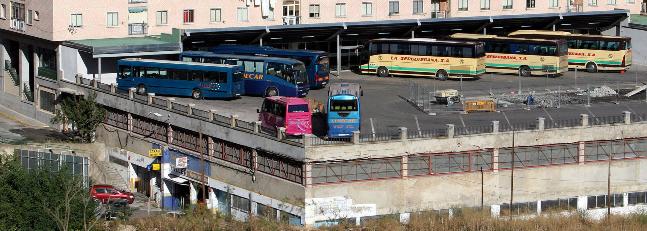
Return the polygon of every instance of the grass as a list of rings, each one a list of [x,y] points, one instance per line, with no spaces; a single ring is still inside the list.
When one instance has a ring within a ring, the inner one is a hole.
[[[442,215],[427,212],[411,214],[409,224],[401,224],[398,220],[398,216],[388,216],[384,218],[363,221],[362,226],[358,227],[354,225],[354,219],[342,222],[339,225],[315,229],[311,228],[296,227],[283,223],[276,222],[266,218],[260,217],[251,218],[249,222],[234,221],[231,217],[212,213],[204,208],[200,208],[180,218],[174,218],[163,216],[158,216],[143,218],[122,222],[112,223],[106,226],[106,230],[128,230],[119,227],[129,226],[137,230],[232,230],[236,231],[303,230],[344,231],[351,230],[374,231],[387,230],[391,231],[418,230],[440,231],[451,230],[505,231],[510,230],[555,230],[576,231],[619,230],[647,230],[647,213],[641,213],[624,216],[612,216],[608,219],[597,221],[589,219],[582,213],[578,213],[568,216],[558,213],[545,214],[541,216],[523,219],[519,218],[511,220],[507,217],[493,218],[488,213],[474,210],[462,210],[449,218],[446,214]]]

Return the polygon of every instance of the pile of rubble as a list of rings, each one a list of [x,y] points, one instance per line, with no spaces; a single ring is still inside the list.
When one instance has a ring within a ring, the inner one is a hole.
[[[589,91],[590,98],[591,97],[595,98],[600,97],[604,97],[613,96],[618,94],[616,91],[611,88],[607,86],[600,86],[602,87],[595,88]]]
[[[584,103],[586,100],[571,94],[561,93],[562,94],[554,93],[545,93],[543,94],[531,94],[533,95],[524,94],[504,95],[496,97],[496,99],[501,106],[506,107],[512,104],[526,104],[535,105],[541,107],[555,107],[561,104],[575,104]],[[530,98],[531,102],[527,102]]]

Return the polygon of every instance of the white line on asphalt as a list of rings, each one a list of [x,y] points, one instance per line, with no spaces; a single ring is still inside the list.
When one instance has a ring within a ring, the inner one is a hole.
[[[502,113],[503,114],[505,119],[506,119],[506,121],[511,128],[512,126],[507,116],[503,110]]]
[[[547,116],[548,116],[552,123],[555,123],[550,113],[548,113],[548,112],[543,106],[542,108],[543,110]]]
[[[584,107],[589,113],[596,121],[597,122],[599,122],[599,120],[595,114],[587,107]]]
[[[463,127],[467,127],[466,126],[463,119],[461,114],[459,114],[459,118],[461,122]]]

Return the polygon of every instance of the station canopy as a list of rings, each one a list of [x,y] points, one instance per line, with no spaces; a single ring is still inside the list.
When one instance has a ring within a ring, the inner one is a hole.
[[[450,35],[454,33],[482,33],[503,35],[520,29],[549,30],[583,30],[593,32],[606,30],[618,25],[629,16],[629,12],[625,10],[612,10],[610,11],[603,11],[560,13],[465,17],[370,21],[356,22],[263,26],[218,28],[206,29],[190,29],[184,30],[183,41],[185,49],[193,49],[227,43],[244,44],[261,44],[305,42],[316,42],[335,41],[338,34],[342,40],[367,40],[379,38],[410,38],[412,34],[416,37],[440,37]]]

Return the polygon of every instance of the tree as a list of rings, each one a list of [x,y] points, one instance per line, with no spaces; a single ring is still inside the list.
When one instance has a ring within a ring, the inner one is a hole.
[[[74,96],[70,97],[66,97],[61,100],[60,109],[56,111],[55,115],[51,120],[52,123],[57,124],[62,124],[65,126],[70,125],[71,130],[70,133],[71,137],[81,142],[93,142],[95,132],[98,125],[103,122],[106,111],[103,107],[95,102],[96,96],[95,94],[91,94],[86,98]]]
[[[0,158],[0,195],[0,230],[91,230],[99,221],[95,215],[97,204],[92,201],[88,189],[84,186],[80,177],[72,175],[68,168],[61,168],[50,166],[39,169],[27,170],[21,166],[17,158]]]

